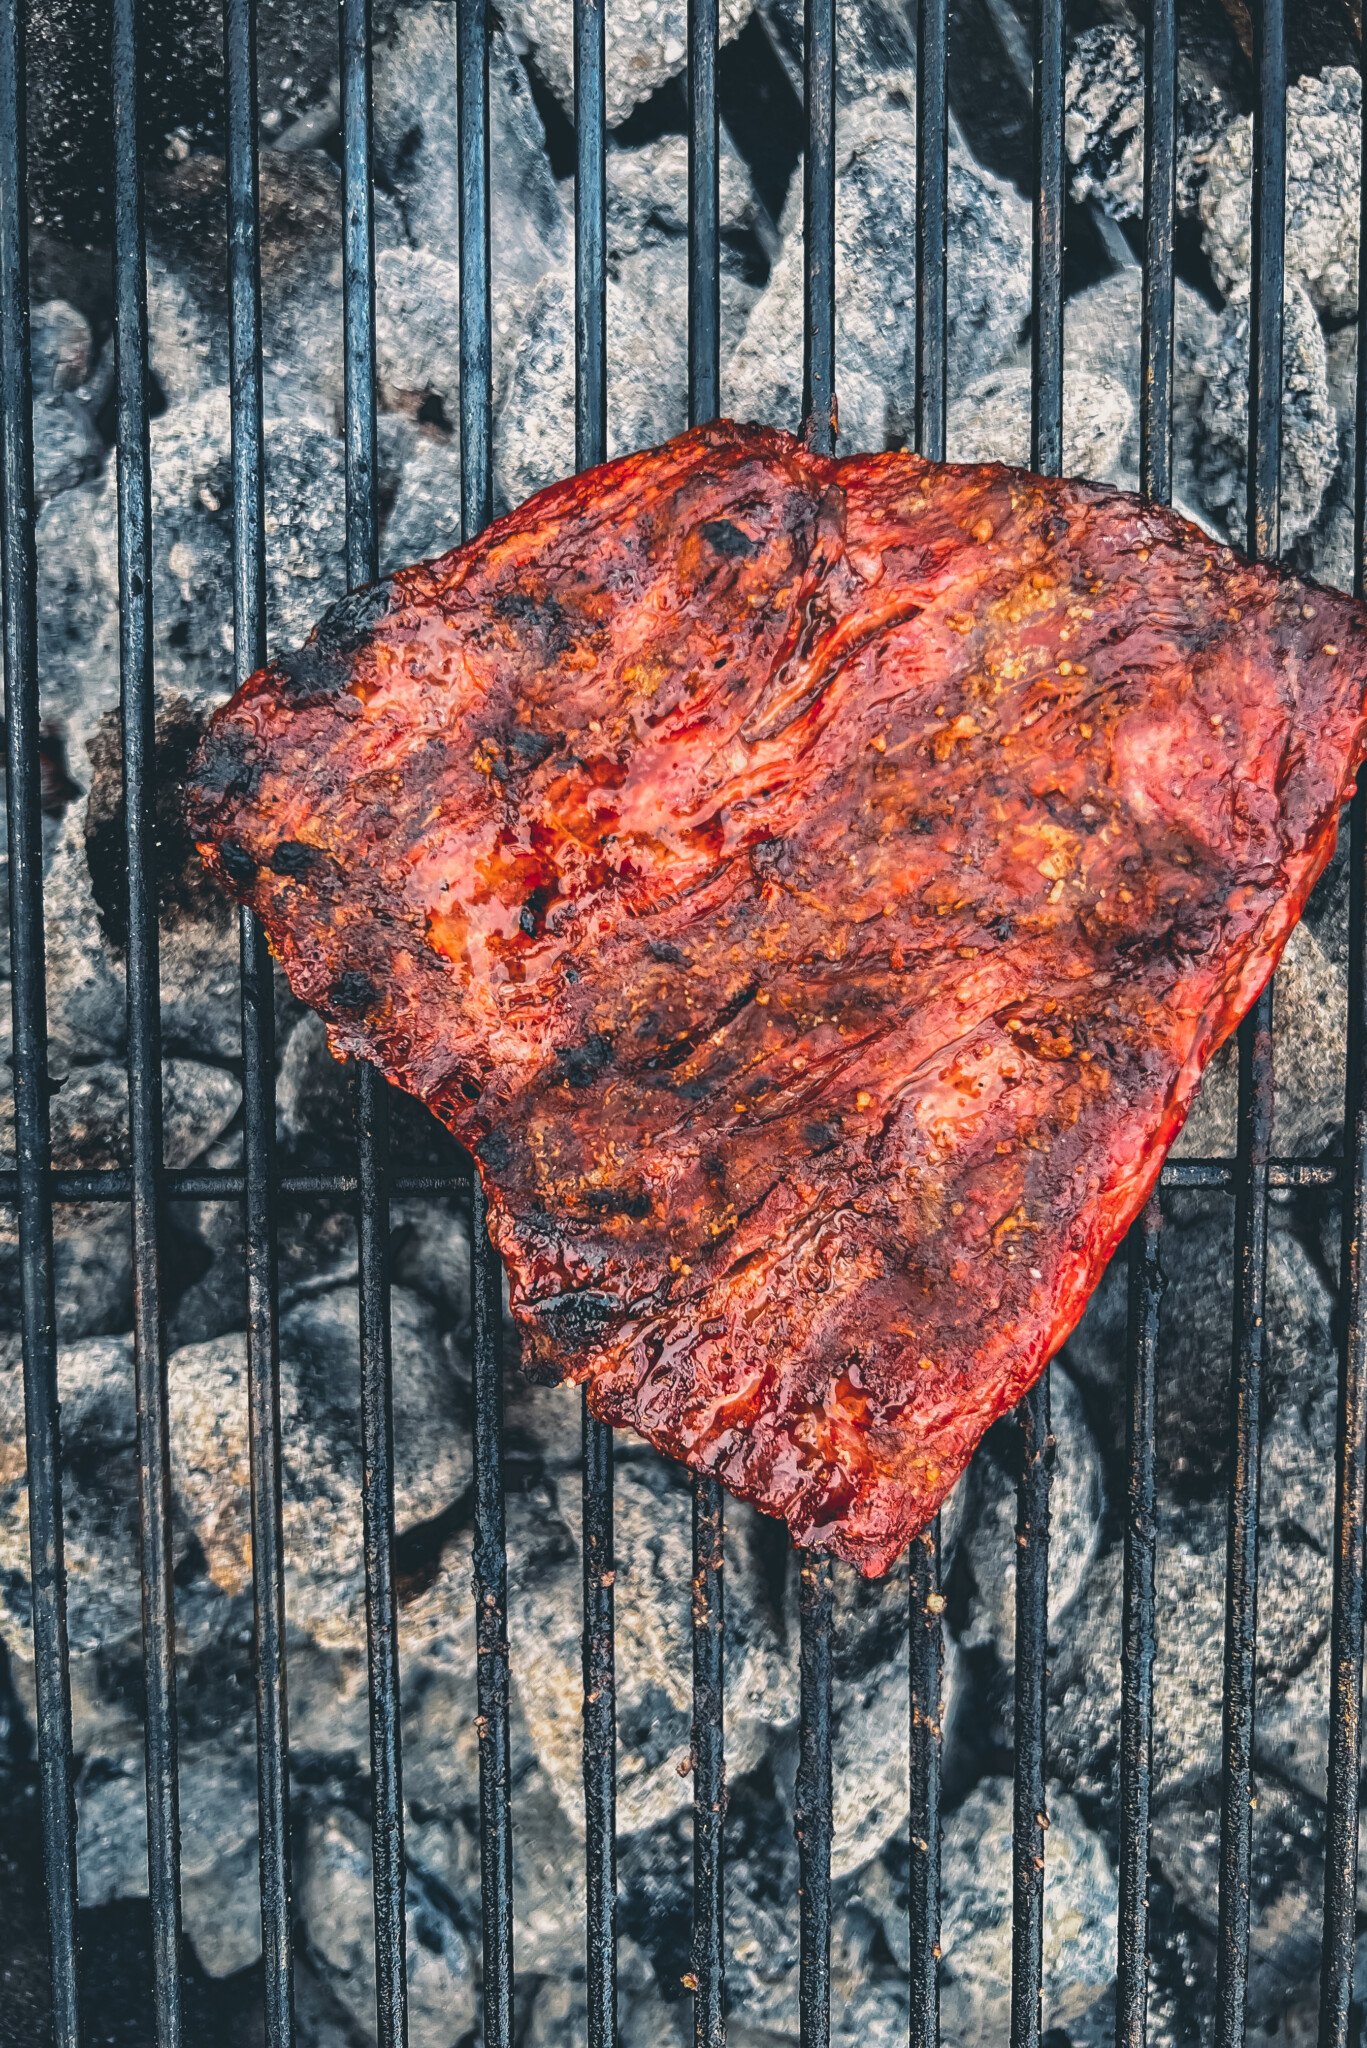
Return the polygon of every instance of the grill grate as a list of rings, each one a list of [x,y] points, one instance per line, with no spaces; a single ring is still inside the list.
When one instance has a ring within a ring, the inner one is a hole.
[[[140,0],[113,0],[120,674],[129,879],[128,1052],[132,1168],[103,1174],[50,1171],[38,744],[31,372],[26,254],[24,0],[0,0],[0,573],[3,575],[17,1165],[0,1176],[20,1239],[39,1767],[57,2048],[77,2048],[76,1851],[65,1624],[54,1310],[52,1204],[89,1201],[129,1204],[132,1220],[152,1932],[158,2048],[183,2041],[167,1388],[157,1243],[162,1205],[176,1197],[243,1207],[247,1279],[252,1534],[265,2019],[272,2048],[294,2041],[276,1242],[282,1204],[313,1195],[354,1201],[359,1222],[365,1578],[374,1830],[376,1984],[380,2048],[407,2040],[389,1304],[389,1202],[394,1193],[437,1193],[466,1184],[391,1172],[386,1088],[363,1068],[356,1087],[357,1174],[279,1176],[275,1163],[272,969],[255,920],[241,922],[245,1164],[243,1172],[162,1169],[157,916],[152,851],[151,544],[143,198],[137,134]],[[1271,1157],[1272,997],[1269,990],[1241,1033],[1235,1159],[1170,1162],[1163,1185],[1233,1191],[1236,1274],[1215,2043],[1243,2040],[1250,1918],[1260,1394],[1269,1191],[1343,1188],[1343,1296],[1320,2048],[1348,2048],[1355,1926],[1367,1436],[1367,796],[1353,807],[1346,1166]],[[1153,1444],[1161,1287],[1159,1198],[1135,1227],[1130,1243],[1116,2042],[1139,2048],[1145,2038],[1156,1513]],[[503,1504],[499,1278],[474,1187],[475,1540],[474,1543],[486,2048],[510,2048],[515,2036],[506,1549]],[[265,658],[263,427],[254,0],[225,0],[235,673],[240,680]],[[1024,1457],[1018,1502],[1011,2048],[1040,2048],[1045,1850],[1045,1736],[1050,1441],[1047,1375],[1019,1413]],[[583,1413],[585,1953],[591,2048],[616,2040],[615,1677],[611,1433]],[[725,2037],[724,1503],[714,1481],[693,1486],[693,1931],[690,1969],[699,2048],[719,2048]],[[378,573],[370,0],[341,0],[347,569],[352,588]],[[1255,84],[1248,546],[1259,557],[1277,553],[1281,411],[1286,56],[1284,0],[1253,6]],[[482,0],[458,0],[462,532],[478,533],[493,512],[488,18]],[[800,1578],[801,1731],[795,1814],[800,1860],[800,2013],[803,2048],[831,2040],[832,1567],[804,1556]],[[944,1660],[938,1524],[912,1547],[910,1625],[910,2040],[931,2048],[938,2040],[940,1713]],[[1152,498],[1172,495],[1176,0],[1151,0],[1146,42],[1141,479]],[[1036,468],[1062,469],[1064,259],[1063,0],[1035,0],[1032,452]],[[576,462],[606,454],[605,0],[575,0]],[[945,454],[949,0],[919,0],[916,440],[924,454]],[[819,446],[835,438],[835,0],[807,0],[804,59],[805,400]],[[718,0],[690,0],[689,93],[689,417],[720,410]],[[1359,297],[1356,589],[1363,591],[1367,507],[1367,289]]]

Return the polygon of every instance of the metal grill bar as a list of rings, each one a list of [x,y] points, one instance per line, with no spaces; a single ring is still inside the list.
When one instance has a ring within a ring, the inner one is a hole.
[[[47,1190],[53,1203],[123,1203],[130,1198],[132,1178],[127,1168],[52,1172]],[[243,1201],[247,1187],[244,1173],[230,1169],[167,1169],[161,1177],[164,1201]],[[1344,1168],[1338,1162],[1319,1159],[1275,1158],[1268,1165],[1268,1185],[1273,1191],[1338,1190],[1345,1184]],[[1236,1163],[1228,1159],[1179,1159],[1166,1162],[1161,1177],[1161,1187],[1228,1191],[1235,1185]],[[279,1197],[304,1199],[353,1197],[359,1191],[359,1176],[347,1172],[279,1175],[274,1188]],[[472,1182],[468,1173],[390,1175],[390,1195],[471,1194]],[[20,1175],[11,1168],[0,1172],[0,1206],[18,1206]]]
[[[833,1577],[829,1558],[806,1550],[800,1557],[799,1602],[800,1644],[800,1708],[799,1757],[795,1793],[795,1823],[799,1852],[799,2019],[801,2048],[831,2048],[830,1949],[831,1926],[830,1869],[833,1830],[831,1720],[833,1612]]]
[[[180,1870],[174,1599],[171,1550],[171,1495],[165,1341],[159,1263],[159,1219],[162,1134],[158,924],[154,817],[155,755],[152,638],[152,555],[143,187],[138,134],[140,12],[137,0],[115,0],[112,25],[116,391],[122,772],[127,870],[127,1019],[139,1527],[146,1711],[145,1728],[149,1881],[156,2037],[160,2048],[179,2048],[182,2037]]]
[[[76,1962],[76,1840],[62,1515],[61,1447],[56,1360],[43,896],[27,214],[24,0],[0,3],[0,579],[2,583],[12,1015],[22,1339],[39,1783],[51,1979],[54,2048],[77,2048],[80,2032]]]
[[[799,2004],[801,2048],[829,2048],[831,2032],[830,1987],[832,1792],[831,1701],[833,1613],[833,1579],[830,1558],[804,1551],[800,1567],[800,1726],[795,1821],[799,1853]],[[804,23],[805,144],[803,171],[804,334],[803,432],[810,446],[827,455],[833,453],[837,427],[835,377],[835,89],[836,33],[834,0],[806,0]]]
[[[938,2048],[941,1842],[941,1773],[944,1648],[940,1578],[940,1521],[938,1517],[911,1545],[909,1595],[909,2040],[912,2048]],[[948,0],[919,0],[917,38],[916,451],[932,460],[944,460],[946,446],[947,370]]]
[[[363,1532],[368,1656],[377,2030],[380,2048],[403,2048],[407,2038],[407,1985],[399,1669],[393,1547],[394,1471],[390,1321],[388,1090],[378,1070],[363,1063],[356,1081]],[[347,578],[352,590],[373,582],[378,574],[377,434],[375,376],[375,276],[371,126],[370,0],[341,0],[340,23],[342,145]]]
[[[287,1699],[286,1688],[274,1134],[275,1121],[273,972],[263,932],[253,914],[243,909],[240,920],[243,1071],[244,1205],[259,1846],[264,2002],[268,2048],[291,2048],[294,2040]],[[226,151],[235,681],[243,682],[265,661],[266,615],[259,215],[256,136],[255,0],[225,0]]]
[[[582,1397],[583,1757],[586,1827],[586,1947],[588,2048],[611,2048],[617,2037],[616,1727],[614,1615],[613,1441],[610,1427],[591,1415],[586,1388]],[[582,470],[606,459],[607,400],[605,19],[602,0],[574,0],[575,90],[576,466]]]
[[[1020,1404],[1021,1466],[1017,1505],[1014,1712],[1013,1879],[1011,2048],[1039,2048],[1042,2026],[1043,1917],[1046,1808],[1045,1752],[1049,1496],[1051,1457],[1049,1376],[1046,1370]],[[1032,251],[1032,466],[1046,475],[1062,473],[1063,261],[1064,251],[1063,0],[1036,0],[1033,79],[1034,189]]]
[[[513,1908],[506,1527],[503,1488],[503,1400],[501,1354],[502,1279],[488,1234],[485,1194],[477,1174],[472,1181],[472,1234],[475,1511],[473,1565],[476,1628],[483,1958],[483,2048],[511,2048],[513,2033]],[[492,519],[492,391],[489,172],[489,22],[484,0],[459,0],[457,15],[457,67],[460,234],[460,427],[462,540],[474,538]]]
[[[1249,1948],[1253,1749],[1262,1370],[1265,1356],[1265,1302],[1269,1161],[1273,1118],[1272,990],[1269,984],[1240,1028],[1238,1141],[1235,1228],[1235,1291],[1231,1401],[1233,1449],[1228,1546],[1219,1909],[1215,2030],[1216,2048],[1236,2048],[1244,2037]],[[1266,0],[1254,11],[1254,83],[1247,546],[1255,558],[1274,558],[1279,547],[1286,112],[1286,57],[1283,0]]]
[[[691,1964],[696,2048],[723,2048],[726,2029],[724,1842],[726,1791],[724,1732],[725,1637],[724,1632],[724,1496],[717,1480],[696,1472],[692,1480],[692,1559],[691,1610],[693,1681],[691,1760],[693,1777],[693,1879]],[[705,422],[720,412],[720,201],[719,122],[716,76],[719,22],[717,0],[688,0],[688,400],[690,425]]]
[[[1347,1067],[1345,1106],[1345,1175],[1340,1281],[1343,1316],[1340,1353],[1326,1826],[1326,1864],[1319,2048],[1348,2048],[1356,1926],[1364,1602],[1364,1524],[1367,1520],[1367,1267],[1363,1239],[1367,1224],[1367,790],[1358,788],[1351,811]],[[1360,233],[1356,414],[1354,591],[1361,598],[1367,588],[1367,232]],[[1364,108],[1360,226],[1367,231],[1367,104]]]
[[[1146,2032],[1149,1907],[1148,1885],[1155,1639],[1155,1388],[1162,1278],[1159,1257],[1162,1205],[1155,1194],[1129,1235],[1129,1294],[1127,1324],[1126,1507],[1125,1527],[1119,1804],[1119,1886],[1117,1926],[1116,2048],[1143,2048]]]
[[[1155,1654],[1155,1394],[1162,1280],[1160,1262],[1162,1203],[1156,1190],[1128,1240],[1126,1491],[1119,1794],[1117,1957],[1115,2037],[1117,2048],[1142,2048],[1146,2037],[1149,1912],[1148,1876],[1153,1728],[1153,1674]],[[1151,0],[1145,38],[1145,165],[1140,394],[1140,491],[1163,504],[1171,500],[1173,434],[1172,399],[1174,367],[1177,33],[1175,0]]]

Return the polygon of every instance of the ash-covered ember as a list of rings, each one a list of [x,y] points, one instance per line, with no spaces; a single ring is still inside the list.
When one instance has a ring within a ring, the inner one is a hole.
[[[336,607],[304,650],[261,671],[216,718],[193,774],[189,815],[210,868],[261,916],[295,992],[325,1016],[335,1051],[369,1058],[428,1104],[477,1156],[517,1315],[537,1361],[588,1386],[591,1405],[788,1521],[795,1536],[879,1573],[940,1504],[990,1422],[1017,1401],[1067,1335],[1180,1127],[1202,1067],[1258,992],[1327,857],[1362,748],[1367,619],[1354,602],[1243,562],[1170,513],[1109,490],[892,454],[830,462],[778,432],[719,424],[547,490],[468,546]]]

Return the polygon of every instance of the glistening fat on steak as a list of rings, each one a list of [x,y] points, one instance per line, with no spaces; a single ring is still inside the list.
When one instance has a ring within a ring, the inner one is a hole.
[[[1327,857],[1364,745],[1367,625],[1354,602],[1244,562],[1168,512],[1111,491],[990,467],[934,466],[904,454],[831,462],[777,432],[719,424],[547,490],[467,546],[337,606],[304,649],[257,674],[213,721],[189,792],[193,830],[213,871],[261,916],[294,991],[326,1018],[334,1051],[366,1057],[427,1103],[477,1157],[525,1339],[538,1362],[588,1386],[591,1405],[788,1521],[795,1537],[880,1573],[943,1500],[987,1426],[1022,1395],[1072,1328],[1107,1259],[1147,1196],[1206,1062],[1256,996]]]

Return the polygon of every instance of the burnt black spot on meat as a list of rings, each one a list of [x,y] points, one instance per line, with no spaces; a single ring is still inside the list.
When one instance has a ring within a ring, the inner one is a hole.
[[[478,1145],[478,1152],[481,1162],[493,1171],[505,1170],[512,1161],[514,1148],[512,1142],[505,1132],[494,1129]]]
[[[299,703],[338,695],[348,686],[353,658],[390,609],[393,595],[391,579],[384,580],[347,596],[329,610],[310,639],[297,652],[278,658],[275,666],[280,692],[287,700]]]
[[[194,836],[206,837],[209,829],[202,814],[218,801],[249,802],[258,792],[265,766],[252,737],[238,726],[212,727],[193,765],[191,781],[186,792],[186,819]]]
[[[652,1205],[649,1195],[639,1189],[603,1187],[591,1187],[585,1190],[584,1200],[589,1212],[603,1216],[617,1216],[641,1222],[650,1216]]]
[[[686,957],[677,946],[667,940],[648,940],[646,949],[652,959],[662,964],[684,966],[688,964]]]
[[[534,769],[558,750],[564,743],[564,735],[547,736],[526,726],[514,726],[507,735],[507,749],[515,758],[518,765]]]
[[[370,1010],[379,1000],[379,991],[369,976],[360,970],[348,969],[335,979],[328,992],[328,1000],[333,1007],[347,1012],[360,1013]]]
[[[704,522],[699,529],[703,538],[721,555],[728,558],[745,557],[757,551],[761,543],[729,520],[724,518]]]
[[[802,1127],[803,1142],[815,1153],[821,1153],[832,1149],[839,1141],[841,1135],[838,1129],[831,1124],[818,1121],[810,1121]]]
[[[547,1298],[530,1305],[532,1311],[555,1345],[569,1351],[593,1346],[602,1339],[619,1310],[620,1304],[614,1296],[590,1290],[579,1290]]]
[[[558,1048],[555,1068],[556,1078],[566,1081],[573,1087],[587,1087],[613,1062],[613,1047],[611,1039],[604,1033],[594,1032],[579,1046]]]
[[[533,636],[553,655],[563,654],[575,644],[575,633],[562,604],[550,595],[534,596],[526,591],[512,590],[500,594],[492,601],[493,616],[511,625],[520,635]]]
[[[235,841],[224,841],[219,849],[219,858],[224,871],[232,882],[239,887],[248,887],[253,881],[257,873],[257,862],[245,848]]]
[[[668,1046],[645,1062],[647,1069],[670,1069],[679,1065],[710,1036],[728,1026],[754,998],[759,982],[752,981],[730,998],[716,1015],[677,1035]]]
[[[322,863],[325,858],[319,849],[297,840],[284,840],[279,843],[271,857],[269,864],[275,873],[289,878],[300,879],[316,866]]]
[[[544,930],[547,909],[556,894],[554,888],[548,885],[540,885],[530,890],[519,916],[521,930],[529,936],[538,936]]]

